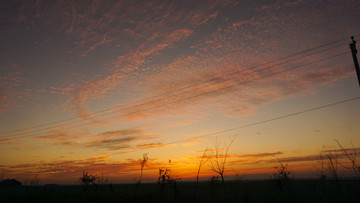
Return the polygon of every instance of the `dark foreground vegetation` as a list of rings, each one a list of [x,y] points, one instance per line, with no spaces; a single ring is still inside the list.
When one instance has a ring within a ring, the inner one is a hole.
[[[63,186],[57,185],[0,187],[0,202],[198,202],[301,202],[360,202],[360,180],[354,180],[323,181],[313,180],[293,180],[281,183],[269,180],[259,181],[244,181],[225,182],[225,188],[221,183],[216,181],[204,182],[181,182],[169,184],[159,184],[155,183],[147,184],[123,184],[91,185],[83,185]]]

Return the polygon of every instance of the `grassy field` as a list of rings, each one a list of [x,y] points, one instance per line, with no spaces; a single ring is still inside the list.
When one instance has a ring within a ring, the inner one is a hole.
[[[297,202],[360,202],[360,180],[355,180],[327,181],[323,182],[312,180],[291,180],[286,182],[278,183],[270,181],[248,181],[226,182],[225,188],[218,182],[201,182],[197,185],[193,182],[181,182],[176,184],[142,184],[137,187],[133,184],[97,185],[92,185],[88,186],[82,185],[73,185],[65,186],[57,185],[35,186],[7,187],[0,187],[0,202],[198,202]]]

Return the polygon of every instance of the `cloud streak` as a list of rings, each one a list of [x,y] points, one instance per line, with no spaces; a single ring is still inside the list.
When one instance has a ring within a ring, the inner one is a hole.
[[[2,60],[0,70],[3,74],[0,74],[0,113],[7,111],[12,108],[23,104],[28,98],[32,92],[32,90],[28,88],[23,88],[26,83],[26,79],[24,77],[19,64],[11,62],[5,57],[1,55]]]
[[[191,8],[188,10],[178,10],[179,5],[175,2],[168,3],[148,2],[144,5],[139,6],[137,2],[120,2],[116,3],[111,6],[106,6],[102,3],[94,3],[90,5],[91,9],[84,13],[84,9],[82,9],[80,3],[66,4],[63,6],[70,6],[73,10],[66,15],[71,17],[71,25],[67,28],[66,32],[70,34],[76,34],[81,40],[76,43],[80,46],[85,46],[85,43],[94,42],[81,56],[85,56],[93,52],[95,53],[100,46],[111,43],[112,46],[118,44],[121,50],[125,48],[126,54],[118,55],[115,60],[109,63],[111,67],[109,73],[98,75],[92,79],[83,81],[82,83],[77,85],[71,84],[67,87],[62,88],[56,87],[51,87],[54,93],[58,92],[63,94],[72,95],[68,102],[79,117],[79,118],[93,122],[95,124],[103,124],[90,116],[89,115],[90,111],[85,108],[86,103],[96,99],[102,98],[104,94],[130,81],[134,78],[142,75],[152,61],[166,50],[173,48],[178,43],[190,37],[195,29],[199,26],[217,17],[218,10],[231,2],[221,1],[207,1],[206,4],[183,2]],[[90,16],[98,12],[100,8],[108,10],[100,19],[92,19]],[[105,30],[111,26],[112,28],[106,34],[98,33],[94,30],[100,29]],[[114,29],[111,25],[115,22],[120,22],[120,25]],[[141,13],[142,17],[134,19],[134,13]],[[134,51],[128,51],[130,47]],[[132,26],[125,26],[127,24]]]
[[[124,150],[140,148],[152,148],[163,147],[161,143],[153,144],[155,143],[145,144],[136,144],[136,143],[157,138],[157,135],[162,133],[148,133],[139,128],[131,128],[127,129],[108,131],[96,134],[92,134],[88,132],[72,133],[68,133],[61,131],[50,131],[45,135],[33,137],[36,139],[50,140],[53,144],[57,145],[61,145],[75,147],[80,147],[91,148],[99,150],[105,149],[106,150]],[[5,143],[8,140],[4,140]]]
[[[53,3],[40,1],[36,4],[24,3],[18,8],[18,15],[10,15],[9,20],[18,25],[22,22],[30,26],[42,26],[34,22],[55,23],[58,16],[64,16],[64,20],[57,30],[60,35],[71,36],[73,40],[67,40],[73,45],[69,53],[74,59],[85,58],[90,61],[101,59],[105,62],[97,66],[95,74],[84,75],[76,82],[63,82],[63,84],[50,86],[49,92],[68,96],[66,104],[82,119],[97,125],[107,124],[99,117],[91,114],[90,103],[106,98],[111,98],[114,90],[122,94],[133,94],[128,91],[143,95],[140,99],[160,94],[167,94],[177,89],[203,82],[205,87],[196,89],[160,100],[153,100],[122,114],[124,118],[132,120],[158,114],[165,108],[173,113],[185,113],[184,109],[197,108],[200,114],[206,114],[208,110],[206,105],[229,116],[245,116],[253,114],[257,108],[285,97],[296,95],[318,85],[326,85],[332,82],[350,76],[350,70],[341,65],[328,67],[324,63],[324,68],[319,71],[282,74],[271,79],[235,87],[239,82],[260,77],[261,73],[256,73],[248,69],[253,65],[283,56],[295,47],[300,49],[309,47],[301,32],[317,23],[312,19],[322,19],[331,26],[335,26],[331,19],[324,19],[319,16],[315,18],[319,12],[313,9],[307,10],[298,9],[291,13],[284,10],[293,9],[300,5],[307,7],[311,4],[300,0],[291,2],[277,1],[273,4],[265,4],[248,11],[254,16],[229,19],[226,12],[240,5],[232,1],[213,1],[185,2],[181,4],[177,2],[161,2],[153,1],[142,4],[138,2],[97,1],[86,4],[79,2],[63,2]],[[234,79],[218,78],[235,72],[248,73]],[[203,26],[210,26],[209,32],[200,39],[196,38]],[[12,102],[3,102],[10,96],[1,96],[2,106],[8,105]],[[106,46],[108,57],[97,58],[103,51]],[[336,8],[326,10],[330,5],[323,10],[328,13],[336,13]],[[222,21],[223,25],[214,24],[215,20]],[[288,78],[300,78],[292,82]],[[10,11],[16,9],[9,4]],[[273,70],[282,70],[281,66]],[[220,83],[221,79],[228,81]],[[221,89],[229,86],[233,88]],[[129,104],[135,100],[128,100]],[[257,51],[261,47],[262,52]]]

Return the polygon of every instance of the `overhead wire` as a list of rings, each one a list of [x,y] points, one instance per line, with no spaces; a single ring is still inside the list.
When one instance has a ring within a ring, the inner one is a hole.
[[[356,97],[355,97],[335,102],[315,107],[300,111],[271,118],[260,121],[255,122],[240,126],[224,130],[206,134],[204,135],[195,136],[190,138],[182,139],[171,142],[161,144],[163,145],[161,146],[171,145],[184,142],[190,141],[196,139],[212,136],[230,132],[241,129],[258,125],[278,120],[286,118],[291,117],[310,112],[341,104],[353,101],[358,100],[360,99],[360,96]],[[139,148],[134,150],[122,152],[118,153],[121,154],[130,153],[144,150],[150,148]],[[234,135],[238,137],[238,134]]]
[[[142,109],[141,111],[144,111],[155,108],[165,106],[179,102],[197,97],[208,94],[212,93],[226,89],[236,86],[244,84],[261,79],[269,77],[286,72],[310,65],[317,63],[333,58],[347,54],[347,52],[343,52],[339,54],[338,54],[323,58],[319,60],[315,61],[309,63],[296,66],[286,70],[280,71],[270,74],[260,77],[256,78],[246,81],[241,82],[237,84],[232,84],[234,85],[224,87],[213,91],[207,92],[202,93],[194,95],[189,97],[176,100],[172,102],[170,102],[163,104],[158,105],[154,107],[151,107],[147,109]],[[139,111],[138,111],[134,113],[136,113],[141,112]],[[99,121],[103,121],[105,120],[101,120]]]
[[[190,97],[165,104],[166,105],[171,104],[188,99],[203,95],[208,93],[210,92],[206,92],[204,93]],[[70,129],[82,126],[88,125],[90,124],[86,123],[85,124],[77,126],[74,126],[66,128],[65,129]],[[50,129],[54,129],[54,127],[47,127],[49,128],[45,128],[38,130],[41,131]],[[301,67],[305,65],[310,65],[314,63],[319,62],[319,61],[314,61],[316,62],[307,63],[309,64],[304,64],[299,67]],[[34,135],[34,134],[32,134],[30,135],[21,136],[19,135],[16,137],[29,137]],[[337,55],[335,56],[327,57],[327,58],[320,60],[321,61],[334,57],[338,56]],[[13,136],[17,136],[15,135],[10,135],[6,136],[0,136],[1,138]],[[220,90],[226,89],[231,87],[227,87],[219,89]],[[105,121],[110,119],[103,119],[105,120],[100,120],[100,122]],[[266,67],[268,68],[257,70],[258,71],[267,69],[270,67]],[[158,105],[157,107],[164,106],[164,104],[160,104],[162,105]],[[258,79],[264,78],[269,76],[265,76]],[[242,84],[244,83],[239,83],[241,84],[236,84],[235,86]],[[245,81],[245,83],[251,82],[249,81]],[[127,109],[122,109],[125,110],[130,108],[125,108]],[[35,135],[38,134],[39,133],[35,133]],[[70,123],[68,124],[72,124],[74,123]],[[133,109],[135,107],[134,105]],[[274,73],[277,74],[279,73]],[[209,84],[212,85],[214,84]],[[149,109],[144,109],[147,110]],[[63,129],[64,131],[64,128],[62,128]],[[312,53],[311,55],[313,55]],[[340,55],[342,55],[341,53]],[[298,68],[297,66],[296,68]],[[255,70],[254,72],[256,72]],[[274,75],[273,73],[272,75]],[[253,81],[252,79],[251,81]],[[152,106],[151,108],[153,108]],[[64,126],[63,124],[62,126]],[[31,133],[33,133],[32,131]]]
[[[207,94],[217,92],[236,86],[244,84],[261,79],[273,76],[282,73],[293,70],[310,65],[324,61],[333,58],[346,54],[348,52],[342,52],[342,53],[323,58],[320,59],[312,62],[303,64],[281,71],[276,72],[256,78],[250,79],[252,80],[242,81],[242,82],[221,88],[214,91],[206,92],[194,95],[184,98],[162,104],[155,106],[150,107],[139,111],[132,112],[132,113],[136,113],[141,112],[160,107],[165,106],[171,105],[172,104],[190,99],[201,96]],[[19,138],[30,137],[38,135],[40,133],[34,133],[30,134],[21,135],[13,136],[15,135],[8,136],[6,137]],[[64,130],[76,128],[88,125],[90,124],[86,123],[81,125],[73,126],[62,128],[62,130]],[[98,120],[101,122],[110,120],[115,118],[122,117],[120,116],[116,116],[118,117],[113,117],[108,119]],[[6,138],[5,136],[1,136],[1,138]]]
[[[86,116],[90,116],[98,114],[103,115],[102,112],[107,112],[111,113],[113,112],[108,112],[115,109],[120,108],[142,102],[144,101],[153,99],[159,97],[186,89],[206,83],[214,81],[226,76],[227,75],[224,76],[217,77],[204,81],[198,82],[198,83],[183,87],[169,92],[165,92],[151,97],[139,100],[126,104],[119,105],[114,107],[105,109],[98,111],[86,114]],[[253,66],[248,69],[250,69],[270,64],[279,61],[289,58],[321,48],[346,40],[348,38],[343,38],[341,39],[335,40],[315,47],[297,52],[293,54],[288,55],[284,57],[280,58],[267,62],[257,65]],[[77,120],[74,122],[68,124],[70,124],[82,122],[87,122],[83,120],[78,120],[77,121],[78,117],[73,117],[75,118],[71,118],[59,121],[37,125],[36,126],[19,129],[4,132],[0,132],[0,134],[10,133],[17,132],[26,131],[31,129],[32,130],[43,127],[48,126],[54,125],[74,120]],[[239,70],[228,74],[228,75],[232,75],[238,73],[243,70]],[[53,126],[55,127],[51,127],[51,128],[55,128],[58,126]]]

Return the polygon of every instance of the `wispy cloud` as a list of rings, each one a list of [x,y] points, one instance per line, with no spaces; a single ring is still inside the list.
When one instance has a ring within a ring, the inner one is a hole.
[[[257,158],[262,158],[278,156],[282,155],[285,153],[278,151],[280,152],[264,153],[251,154],[237,155],[230,155],[229,158],[233,158],[236,159],[236,158],[240,159]]]
[[[343,150],[341,149],[333,149],[331,150],[324,150],[322,153],[322,157],[320,157],[320,153],[318,154],[312,154],[303,156],[299,156],[283,157],[275,159],[268,160],[265,162],[272,163],[279,163],[277,162],[290,163],[294,162],[298,163],[310,161],[310,162],[314,162],[314,164],[318,164],[316,163],[321,160],[321,159],[326,160],[328,159],[327,155],[330,153],[338,159],[338,160],[346,158],[346,155],[345,155]],[[344,149],[347,153],[358,153],[360,152],[360,148],[348,148]]]
[[[268,78],[257,80],[265,75],[283,71],[290,67],[300,66],[304,60],[294,61],[285,65],[278,65],[265,72],[254,72],[248,68],[263,61],[279,58],[289,53],[281,51],[274,52],[271,50],[284,50],[289,49],[288,42],[294,44],[298,42],[297,46],[307,48],[298,40],[293,40],[292,33],[287,33],[285,42],[277,42],[268,36],[263,39],[254,39],[255,33],[262,33],[261,30],[270,28],[271,36],[277,36],[282,32],[280,28],[284,25],[294,21],[302,21],[296,14],[283,17],[279,14],[274,13],[270,17],[260,16],[236,22],[226,28],[220,28],[203,41],[193,46],[197,51],[193,55],[179,58],[172,63],[163,66],[160,73],[149,76],[148,85],[156,92],[169,92],[204,81],[199,88],[194,87],[187,91],[182,91],[175,96],[144,105],[134,111],[143,115],[161,112],[153,109],[159,106],[167,105],[172,112],[180,113],[184,112],[184,107],[189,108],[193,105],[203,106],[203,104],[209,105],[210,101],[213,108],[223,112],[228,115],[246,116],[255,112],[255,109],[263,106],[273,101],[279,100],[285,97],[296,96],[317,86],[326,86],[333,82],[350,76],[353,72],[348,66],[338,63],[327,62],[316,64],[316,69],[305,68],[297,71],[291,71]],[[311,61],[327,54],[323,53],[315,57],[308,57],[306,60]],[[259,55],[254,47],[261,47],[262,51],[267,50]],[[240,72],[239,77],[233,77],[232,72]],[[248,84],[240,85],[242,82],[253,81]],[[297,30],[302,28],[293,28]]]
[[[148,143],[137,145],[137,148],[143,149],[158,148],[166,148],[171,147],[174,145],[165,144],[161,142],[157,142],[155,143]]]
[[[98,138],[92,140],[86,143],[86,146],[89,147],[102,148],[110,150],[129,149],[135,148],[134,147],[135,143],[133,142],[138,141],[143,141],[153,139],[157,137],[156,134],[152,133],[146,133],[139,129],[130,129],[126,130],[116,131],[111,131],[99,134]]]
[[[34,139],[39,139],[52,140],[53,144],[60,145],[65,145],[75,147],[81,147],[98,149],[115,150],[121,150],[141,148],[146,148],[147,145],[149,149],[157,146],[150,144],[148,145],[144,144],[143,146],[135,143],[140,142],[157,138],[157,135],[163,133],[149,133],[139,128],[129,128],[129,129],[106,131],[101,133],[95,134],[89,133],[89,132],[69,133],[62,131],[53,131],[49,132],[45,135],[39,136],[34,137]]]
[[[8,139],[0,139],[0,144],[8,144],[6,143],[12,139],[10,138],[6,138]]]
[[[32,90],[28,88],[23,88],[26,83],[26,79],[24,77],[19,64],[11,62],[5,56],[1,56],[2,59],[0,71],[3,73],[0,76],[0,113],[8,110],[16,106],[22,106],[23,104],[28,98],[32,92]]]
[[[50,130],[44,135],[39,136],[35,136],[32,138],[39,139],[43,139],[60,140],[71,139],[76,138],[76,139],[87,135],[87,133],[67,133],[63,131],[59,130]]]
[[[71,3],[62,3],[64,7],[70,7],[71,9],[67,11],[57,11],[57,13],[65,12],[67,17],[67,26],[63,26],[67,33],[78,36],[80,40],[75,43],[80,47],[70,51],[77,54],[76,50],[82,47],[89,47],[81,53],[84,56],[92,52],[96,53],[98,48],[103,45],[109,44],[113,50],[113,47],[125,53],[117,56],[108,65],[112,67],[103,74],[99,74],[92,79],[85,80],[77,85],[71,84],[62,88],[56,87],[51,87],[53,93],[59,92],[63,94],[72,95],[68,102],[80,118],[91,121],[96,124],[103,124],[90,116],[89,115],[90,111],[84,107],[86,103],[96,99],[102,98],[107,92],[127,83],[131,80],[142,75],[144,71],[151,64],[151,60],[190,36],[197,27],[217,17],[219,9],[231,3],[231,1],[207,1],[206,4],[198,2],[197,3],[183,2],[190,8],[186,10],[177,9],[185,5],[179,5],[174,2],[149,2],[139,5],[135,2],[112,2],[107,4],[99,2],[86,5],[77,2]],[[104,12],[103,16],[97,19],[91,16],[100,14],[99,13]],[[111,25],[115,22],[121,24],[115,28]],[[134,16],[135,13],[141,13],[140,19]],[[95,30],[102,30],[106,33],[100,33]],[[82,6],[89,7],[91,9],[83,9]]]
[[[55,32],[67,43],[71,45],[71,50],[67,50],[73,63],[84,58],[95,63],[100,59],[104,62],[91,69],[99,70],[94,73],[74,73],[74,79],[50,86],[49,92],[68,96],[67,104],[79,118],[90,121],[98,125],[105,124],[97,117],[89,114],[93,111],[87,106],[91,102],[111,96],[111,91],[115,90],[122,94],[130,94],[129,90],[147,96],[153,96],[159,93],[165,93],[200,82],[215,79],[219,76],[230,74],[236,70],[246,74],[249,66],[283,56],[295,49],[309,48],[313,37],[320,37],[315,33],[304,36],[302,31],[316,27],[315,19],[320,19],[322,24],[335,27],[337,22],[326,17],[347,6],[359,7],[357,1],[349,1],[337,8],[331,5],[326,5],[322,12],[311,7],[310,2],[300,0],[288,2],[284,1],[261,5],[256,9],[250,9],[252,16],[231,19],[227,15],[227,10],[237,8],[236,1],[223,1],[213,0],[211,1],[160,2],[154,1],[148,2],[96,1],[85,4],[81,2],[46,2],[38,1],[34,3],[23,2],[16,6],[12,2],[5,5],[13,15],[7,15],[8,20],[16,25],[24,24],[29,27],[39,29],[50,24],[59,24]],[[163,100],[156,100],[124,113],[125,118],[134,119],[163,112],[156,109],[166,103],[173,112],[181,113],[195,105],[202,115],[208,113],[202,102],[212,105],[211,109],[224,112],[228,115],[238,115],[245,116],[254,113],[257,108],[284,97],[308,90],[317,85],[326,85],[332,82],[349,76],[349,70],[342,66],[330,66],[335,68],[329,72],[324,70],[310,75],[304,75],[294,83],[288,82],[283,78],[296,78],[298,74],[287,74],[270,81],[278,81],[270,88],[279,88],[274,92],[263,88],[253,91],[260,86],[265,87],[260,83],[225,89],[221,88],[234,85],[243,80],[260,77],[261,74],[252,73],[217,84],[205,83],[206,87]],[[1,95],[2,106],[11,105],[11,94],[7,92],[6,96]],[[200,39],[198,37],[205,24],[209,32]],[[107,50],[107,56],[101,55],[105,45]],[[51,32],[45,38],[47,42],[52,36]],[[300,5],[309,9],[294,9]],[[222,24],[215,24],[214,20],[222,21]],[[327,36],[339,36],[334,30],[334,35],[330,34]],[[286,9],[293,9],[293,12],[285,12]],[[63,18],[60,24],[55,22]],[[322,77],[313,77],[322,73]],[[87,66],[89,65],[80,63],[78,65]],[[325,12],[324,16],[317,15]],[[8,27],[8,32],[13,28]],[[179,99],[183,101],[173,102]]]
[[[188,120],[190,121],[185,121],[175,122],[167,124],[168,127],[173,128],[182,127],[190,125],[194,123],[196,123],[196,121],[192,121]]]

